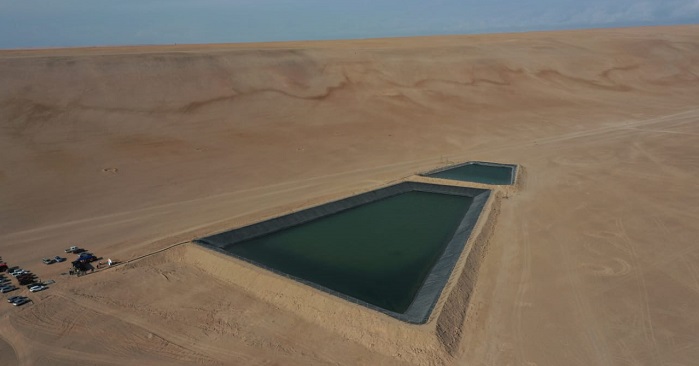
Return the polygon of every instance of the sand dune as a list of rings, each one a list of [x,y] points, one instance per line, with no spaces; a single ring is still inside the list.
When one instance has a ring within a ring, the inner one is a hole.
[[[22,265],[58,282],[23,308],[0,305],[0,363],[58,365],[84,361],[93,364],[423,364],[490,365],[693,364],[699,357],[699,250],[699,193],[699,25],[536,33],[262,44],[134,47],[0,51],[0,255],[12,265]],[[224,259],[188,243],[190,239],[394,182],[442,165],[469,159],[521,164],[525,174],[515,192],[503,192],[492,206],[493,220],[483,223],[477,270],[453,277],[437,312],[425,326],[410,326],[230,259]],[[61,277],[66,265],[44,266],[39,260],[77,243],[102,256],[132,262],[80,278]]]

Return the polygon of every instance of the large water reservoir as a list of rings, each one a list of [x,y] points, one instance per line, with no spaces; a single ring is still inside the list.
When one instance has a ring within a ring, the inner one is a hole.
[[[311,286],[413,323],[425,322],[458,258],[489,194],[488,190],[408,182],[355,196],[242,228],[200,239],[198,242]]]

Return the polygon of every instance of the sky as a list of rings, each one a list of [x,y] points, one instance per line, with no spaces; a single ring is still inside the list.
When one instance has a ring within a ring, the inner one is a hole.
[[[464,34],[653,25],[699,24],[699,0],[431,0],[120,0],[0,0],[0,49],[23,48],[159,44],[250,42],[367,38],[448,34]]]

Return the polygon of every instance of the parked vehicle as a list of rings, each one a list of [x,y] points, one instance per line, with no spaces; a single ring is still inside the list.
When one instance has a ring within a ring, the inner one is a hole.
[[[34,286],[29,289],[30,292],[36,292],[44,290],[48,288],[48,287],[41,285],[36,285],[38,286]]]
[[[9,298],[8,299],[8,303],[12,303],[18,300],[26,298],[27,297],[21,296],[13,296]]]
[[[86,252],[82,252],[84,253],[81,253],[78,259],[79,261],[83,261],[88,263],[91,262],[98,260],[98,258],[94,255],[92,253]]]
[[[55,261],[60,263],[61,262],[67,261],[66,260],[66,258],[58,256],[55,256],[54,259]]]
[[[31,301],[31,300],[27,298],[24,298],[17,301],[13,302],[13,305],[16,306],[20,306],[25,304]]]
[[[36,282],[34,278],[26,278],[19,281],[19,283],[20,286],[25,286],[32,283],[36,283]]]
[[[18,289],[14,286],[6,286],[4,287],[0,287],[0,293],[5,293],[10,292]]]
[[[22,269],[18,269],[11,273],[12,276],[14,277],[18,277],[20,275],[28,273],[28,271]]]
[[[32,279],[36,277],[34,274],[30,273],[26,273],[19,275],[15,278],[19,281],[25,280],[28,279]]]
[[[49,265],[55,262],[55,260],[50,258],[43,258],[42,261],[44,264]]]
[[[71,246],[70,248],[66,249],[65,248],[65,253],[75,253],[80,251],[80,248],[76,246]]]

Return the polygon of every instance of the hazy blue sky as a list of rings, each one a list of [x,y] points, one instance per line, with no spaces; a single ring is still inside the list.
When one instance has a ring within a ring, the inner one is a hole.
[[[476,33],[623,26],[699,23],[699,0],[480,0],[254,0],[0,0],[0,48],[143,44],[203,43],[360,38],[419,35]]]

